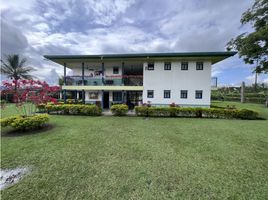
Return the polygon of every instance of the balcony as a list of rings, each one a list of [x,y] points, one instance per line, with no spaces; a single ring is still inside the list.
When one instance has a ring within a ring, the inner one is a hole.
[[[84,79],[84,85],[83,83],[82,76],[66,76],[66,85],[69,86],[83,86],[81,85],[88,86],[142,86],[143,84],[143,76],[141,75],[120,75],[118,76],[108,76],[104,77],[100,76],[95,77],[89,76],[85,76]]]

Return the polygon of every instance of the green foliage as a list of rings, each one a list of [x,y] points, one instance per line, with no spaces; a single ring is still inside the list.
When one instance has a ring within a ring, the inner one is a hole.
[[[2,60],[1,61],[2,65],[1,66],[1,73],[5,74],[8,78],[16,80],[21,79],[31,79],[32,77],[29,73],[35,70],[31,67],[26,67],[25,65],[27,61],[26,58],[20,58],[20,56],[15,54],[16,55],[7,55],[6,57],[6,61]]]
[[[169,107],[151,107],[141,106],[137,106],[136,105],[135,110],[137,116],[152,117],[181,117],[212,118],[233,119],[237,118],[238,119],[257,119],[258,115],[258,113],[254,111],[245,109],[240,110],[233,108],[224,108],[226,109],[220,108],[191,108]]]
[[[28,130],[32,130],[40,128],[46,123],[49,121],[49,116],[46,114],[40,114],[42,115],[24,116],[14,116],[1,119],[1,127],[5,127],[9,126],[16,129],[17,130],[25,131]]]
[[[245,62],[251,64],[255,63],[256,65],[254,72],[259,73],[268,72],[268,61],[267,57],[268,53],[268,22],[267,18],[268,14],[268,0],[256,0],[252,7],[245,12],[242,17],[241,22],[243,24],[251,23],[255,31],[251,33],[244,33],[231,40],[228,44],[228,50],[234,49],[239,52],[240,57],[243,57]]]
[[[101,115],[102,110],[98,106],[91,104],[90,105],[84,104],[47,104],[45,107],[46,112],[48,113],[65,114],[78,115],[82,115],[97,116]]]
[[[125,104],[116,104],[111,106],[111,112],[114,114],[112,115],[119,116],[125,116],[128,111],[128,106]]]

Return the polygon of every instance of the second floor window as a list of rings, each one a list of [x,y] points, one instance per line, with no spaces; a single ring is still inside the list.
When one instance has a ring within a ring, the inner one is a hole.
[[[119,74],[119,67],[113,67],[113,74]]]
[[[169,62],[165,62],[164,65],[164,70],[171,70],[171,63]]]
[[[180,98],[185,99],[187,99],[187,92],[188,94],[187,90],[181,90],[181,93]]]
[[[154,63],[148,63],[148,65],[147,69],[150,70],[154,70]]]
[[[197,62],[196,65],[196,70],[203,70],[203,62]]]
[[[122,100],[122,92],[113,92],[113,101],[121,102]]]
[[[170,90],[164,90],[164,98],[170,98],[171,94]]]
[[[202,99],[202,90],[196,90],[195,94],[195,98],[198,99]]]
[[[181,70],[188,70],[188,62],[182,62],[181,65]]]
[[[147,90],[147,98],[153,98],[154,96],[154,91],[152,90]]]

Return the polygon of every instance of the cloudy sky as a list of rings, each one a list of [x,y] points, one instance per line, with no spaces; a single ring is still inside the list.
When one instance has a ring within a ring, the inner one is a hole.
[[[63,74],[63,68],[44,59],[41,55],[48,54],[92,54],[109,53],[166,52],[209,51],[224,51],[227,42],[233,37],[241,33],[251,31],[250,26],[241,26],[240,22],[241,14],[252,5],[253,0],[146,0],[31,0],[13,0],[5,1],[0,2],[1,16],[1,55],[18,53],[28,58],[28,64],[38,69],[35,73],[36,76],[47,81],[52,84],[57,82],[57,77]],[[253,66],[245,65],[242,60],[235,56],[213,66],[213,75],[218,77],[219,83],[223,85],[237,85],[243,80],[250,84],[254,79],[254,75],[251,73]],[[268,81],[267,75],[260,77],[261,81]]]

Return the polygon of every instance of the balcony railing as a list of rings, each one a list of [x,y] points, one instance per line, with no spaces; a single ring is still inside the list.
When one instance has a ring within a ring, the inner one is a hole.
[[[143,76],[141,75],[121,75],[119,76],[108,76],[104,77],[100,76],[95,77],[89,76],[85,76],[84,79],[84,85],[83,83],[82,76],[66,76],[66,85],[78,85],[76,86],[83,85],[99,86],[101,85],[120,86],[142,86],[143,84]]]

